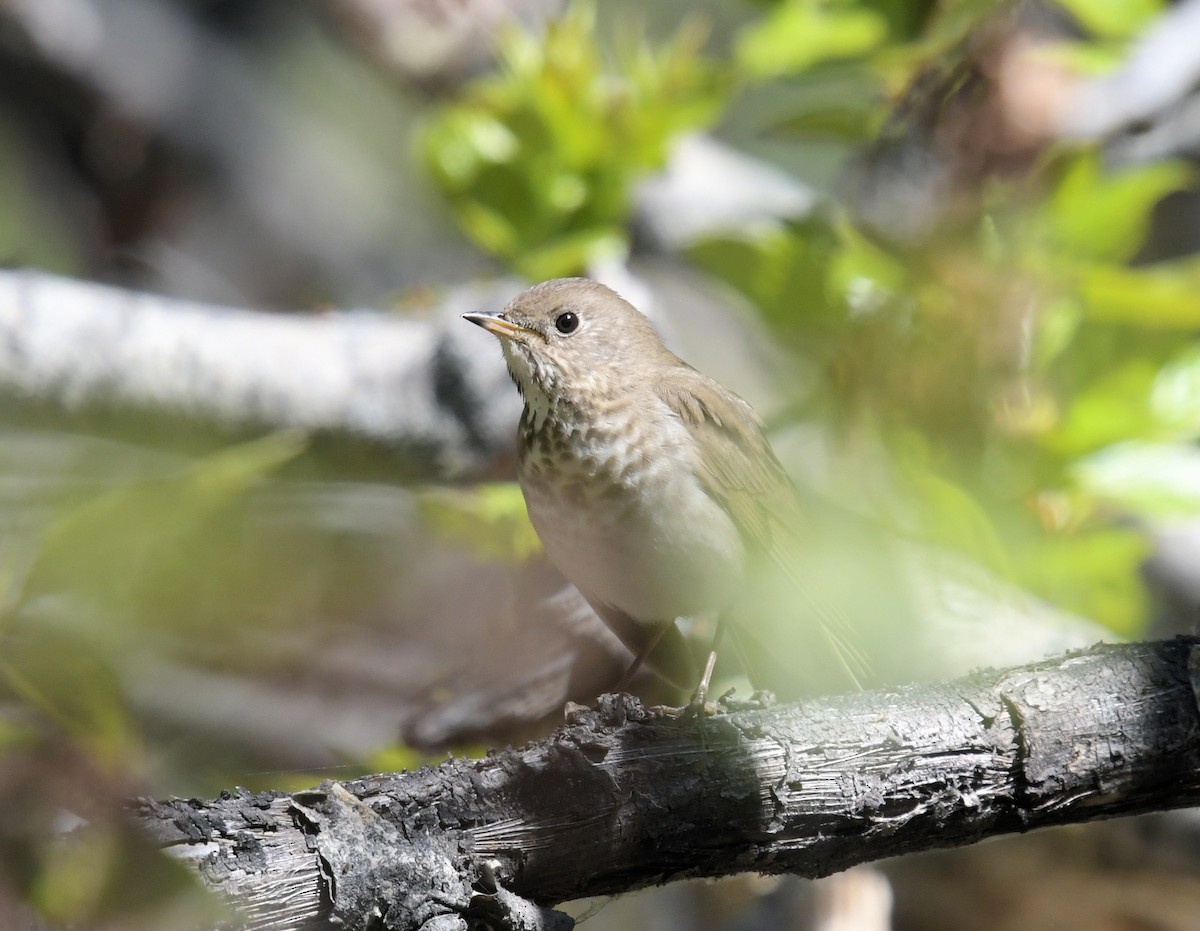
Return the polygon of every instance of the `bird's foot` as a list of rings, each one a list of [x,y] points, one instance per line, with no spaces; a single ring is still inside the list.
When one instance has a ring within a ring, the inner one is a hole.
[[[716,710],[716,704],[710,706],[713,710],[709,711],[708,694],[717,656],[716,650],[712,649],[709,653],[701,679],[687,706],[688,709],[695,709],[694,713],[701,713],[714,714]]]

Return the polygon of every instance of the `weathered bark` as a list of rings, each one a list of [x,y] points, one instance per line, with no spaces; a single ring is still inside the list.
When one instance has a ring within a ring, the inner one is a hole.
[[[686,877],[714,877],[749,871],[819,876],[882,857],[970,843],[1000,834],[1200,803],[1200,639],[1182,638],[1162,643],[1103,645],[1029,666],[981,673],[936,686],[838,696],[796,705],[730,704],[703,720],[645,710],[629,696],[605,696],[595,710],[578,711],[548,740],[476,760],[451,760],[434,769],[331,783],[295,795],[238,793],[213,801],[141,802],[134,815],[163,843],[192,858],[207,880],[247,910],[252,928],[317,927],[454,928],[485,914],[507,927],[549,927],[571,921],[545,907],[559,901],[624,891]]]

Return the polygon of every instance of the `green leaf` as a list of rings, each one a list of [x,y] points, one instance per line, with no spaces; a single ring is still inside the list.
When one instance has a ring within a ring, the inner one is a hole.
[[[936,472],[929,460],[931,451],[927,442],[918,436],[910,434],[895,441],[896,464],[920,516],[920,533],[929,542],[967,554],[976,562],[1004,576],[1009,570],[1009,560],[1004,546],[988,513],[967,489]]]
[[[1097,37],[1106,38],[1131,38],[1144,29],[1166,8],[1162,0],[1061,0],[1061,5],[1077,19],[1084,28]]]
[[[301,432],[285,431],[220,451],[201,460],[174,477],[136,482],[98,497],[66,513],[47,528],[22,587],[21,598],[27,602],[38,595],[65,590],[84,590],[93,598],[122,601],[161,582],[169,585],[176,572],[186,568],[187,548],[201,529],[224,507],[302,451],[307,441]]]
[[[843,249],[833,251],[829,273],[829,284],[833,293],[841,296],[847,306],[857,315],[876,311],[888,305],[905,292],[911,281],[908,269],[894,256],[880,249],[851,227],[841,229]]]
[[[570,275],[577,269],[588,267],[594,263],[613,257],[622,257],[628,252],[628,245],[621,230],[614,227],[597,227],[561,237],[541,248],[526,251],[515,260],[514,265],[520,274],[530,280],[542,280]]]
[[[1164,434],[1179,439],[1200,439],[1200,346],[1193,344],[1176,355],[1160,368],[1151,390],[1150,405],[1154,418],[1161,426]]]
[[[1094,619],[1123,636],[1135,636],[1141,632],[1147,615],[1145,591],[1140,579],[1139,568],[1149,549],[1148,541],[1139,533],[1131,530],[1104,528],[1028,541],[1019,552],[1021,559],[1019,578],[1023,583],[1055,603],[1082,616]]]
[[[466,233],[483,249],[522,274],[537,278],[581,273],[599,255],[628,251],[627,224],[632,183],[664,163],[671,140],[680,133],[712,124],[728,97],[728,75],[699,54],[705,32],[685,23],[672,41],[655,48],[633,35],[622,43],[616,69],[607,69],[597,35],[593,6],[577,2],[562,19],[548,23],[543,36],[512,29],[501,38],[502,71],[469,85],[459,100],[443,108],[427,125],[419,141],[424,159]]]
[[[772,125],[771,129],[774,134],[795,136],[805,139],[827,139],[859,143],[873,139],[878,132],[880,121],[880,108],[872,101],[845,101],[837,103],[820,104],[798,108]]]
[[[1038,370],[1043,370],[1070,349],[1084,318],[1084,311],[1077,299],[1072,295],[1055,298],[1047,298],[1045,305],[1036,317],[1037,337],[1035,348],[1035,365]]]
[[[1080,455],[1128,438],[1144,436],[1154,431],[1154,423],[1150,413],[1150,395],[1158,373],[1157,366],[1148,359],[1133,358],[1106,374],[1094,380],[1068,401],[1069,406],[1060,425],[1042,438],[1045,445],[1066,457]]]
[[[1152,207],[1168,193],[1186,186],[1193,177],[1192,169],[1181,163],[1158,163],[1111,173],[1103,172],[1098,155],[1090,154],[1075,159],[1059,184],[1047,208],[1051,236],[1056,250],[1081,258],[1099,261],[1120,262],[1129,259],[1144,240]]]
[[[1071,471],[1072,477],[1081,489],[1094,497],[1119,504],[1142,515],[1158,518],[1170,518],[1200,514],[1200,449],[1193,444],[1171,443],[1147,443],[1130,441],[1111,446],[1075,463]]]
[[[1194,330],[1200,326],[1200,261],[1191,259],[1136,268],[1127,268],[1105,265],[1086,266],[1079,269],[1079,291],[1088,317],[1093,320],[1134,325],[1151,328]]]
[[[496,559],[517,562],[523,561],[540,552],[542,544],[529,521],[520,488],[514,483],[479,484],[468,490],[428,489],[419,496],[419,506],[422,517],[437,533],[446,539],[466,546],[481,559]]]
[[[47,629],[45,624],[23,623],[8,631],[0,645],[0,682],[26,706],[38,713],[57,729],[89,746],[98,759],[107,763],[129,762],[135,751],[135,732],[116,673],[87,639],[74,633]]]
[[[834,230],[820,218],[812,219],[765,231],[757,235],[713,238],[695,244],[688,251],[689,258],[711,273],[725,280],[752,300],[769,322],[785,334],[796,335],[815,328],[827,329],[844,321],[847,309],[829,279],[836,269],[834,262],[839,252],[839,243]],[[882,258],[877,269],[887,264]]]
[[[851,3],[825,2],[821,0],[785,0],[760,21],[743,28],[736,41],[735,59],[748,74],[760,79],[803,71],[822,62],[864,55],[879,46],[888,35],[888,20],[877,11]]]

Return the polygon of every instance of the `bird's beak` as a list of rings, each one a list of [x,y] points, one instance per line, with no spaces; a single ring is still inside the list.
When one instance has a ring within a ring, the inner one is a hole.
[[[498,337],[510,339],[515,338],[519,339],[531,335],[537,335],[536,331],[512,322],[505,317],[502,312],[471,312],[462,314],[462,318],[479,326]]]

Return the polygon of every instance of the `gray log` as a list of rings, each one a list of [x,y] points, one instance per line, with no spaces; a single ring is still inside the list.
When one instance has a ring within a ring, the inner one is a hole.
[[[548,907],[565,900],[616,893],[684,878],[724,876],[745,871],[820,876],[883,857],[971,843],[1002,834],[1200,803],[1200,639],[1181,638],[1159,643],[1104,645],[1025,667],[986,672],[935,686],[845,695],[796,705],[732,704],[703,721],[646,710],[628,696],[605,696],[596,709],[574,712],[567,725],[542,742],[475,760],[451,760],[434,769],[334,783],[293,795],[236,793],[213,801],[140,802],[133,814],[163,844],[193,860],[207,880],[254,916],[240,927],[465,928],[469,917],[483,915],[506,927],[570,927]]]

